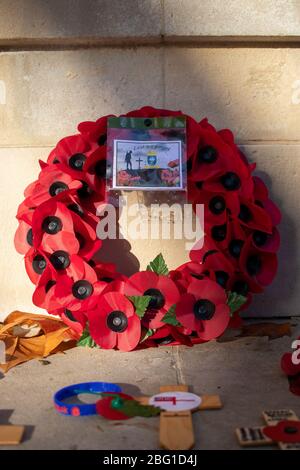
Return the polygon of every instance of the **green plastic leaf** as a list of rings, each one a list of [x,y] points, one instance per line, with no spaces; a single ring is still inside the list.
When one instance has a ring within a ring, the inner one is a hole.
[[[139,416],[146,417],[150,417],[159,415],[161,411],[160,408],[149,405],[143,405],[138,402],[139,401],[133,400],[122,400],[122,406],[118,403],[116,407],[116,408],[113,406],[113,402],[111,403],[111,407],[114,408],[118,410],[119,412],[123,413],[127,416],[132,417]]]
[[[177,320],[176,315],[176,304],[173,304],[167,312],[162,319],[163,322],[174,326],[182,326],[180,322]]]
[[[247,298],[235,292],[228,292],[228,294],[227,303],[230,309],[230,312],[231,316],[238,310],[240,309],[243,304],[247,301]]]
[[[156,258],[152,261],[151,261],[147,267],[147,271],[151,271],[154,272],[159,275],[163,275],[167,276],[169,273],[169,271],[165,261],[162,254],[160,252],[160,254],[156,256]]]
[[[154,329],[146,329],[142,330],[142,332],[140,342],[141,343],[145,341],[154,334],[156,330]]]
[[[77,346],[88,347],[92,348],[94,347],[98,347],[98,346],[90,335],[88,328],[86,328],[83,332],[80,338],[77,343]]]
[[[135,308],[136,312],[137,315],[141,318],[143,317],[146,311],[151,299],[151,296],[147,296],[149,295],[145,296],[128,296],[128,298],[133,304]]]

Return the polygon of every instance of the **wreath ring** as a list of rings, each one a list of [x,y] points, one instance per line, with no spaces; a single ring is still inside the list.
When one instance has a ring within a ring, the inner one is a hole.
[[[162,344],[184,344],[190,346],[196,343],[208,341],[221,335],[228,326],[237,326],[241,321],[239,313],[251,303],[253,294],[260,293],[272,282],[277,270],[277,254],[281,240],[277,229],[281,216],[280,211],[270,199],[267,187],[258,176],[253,176],[255,164],[249,162],[235,143],[232,132],[227,129],[218,131],[205,119],[198,123],[191,117],[175,111],[144,107],[124,115],[131,117],[187,116],[187,196],[191,204],[204,203],[205,213],[204,227],[205,235],[203,248],[190,251],[190,261],[170,272],[161,254],[154,259],[145,270],[127,277],[117,271],[113,264],[96,261],[96,253],[101,253],[101,242],[96,235],[97,222],[96,206],[106,200],[106,155],[107,117],[78,124],[78,134],[60,140],[45,162],[40,161],[41,170],[38,179],[25,188],[25,198],[18,208],[17,217],[19,225],[15,235],[15,247],[24,257],[27,274],[36,287],[33,296],[34,304],[61,318],[73,330],[81,345],[96,346],[106,349],[116,348],[125,351]]]

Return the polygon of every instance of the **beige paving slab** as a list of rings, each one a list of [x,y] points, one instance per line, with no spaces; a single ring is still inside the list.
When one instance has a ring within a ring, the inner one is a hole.
[[[147,104],[161,107],[163,103],[163,84],[162,51],[154,48],[124,49],[115,49],[5,53],[0,54],[0,146],[27,146],[55,144],[61,137],[75,133],[77,124],[83,120],[92,120],[107,114],[120,114]]]
[[[228,127],[232,129],[240,140],[299,140],[300,100],[300,49],[234,48],[182,48],[166,48],[165,79],[165,104],[168,109],[181,109],[198,119],[207,116],[217,128]]]
[[[252,36],[261,38],[271,36],[281,36],[283,39],[289,36],[299,36],[300,30],[299,26],[300,8],[299,0],[231,0],[227,1],[221,0],[164,0],[165,33],[167,37],[169,36],[187,38],[200,38],[212,36],[217,37],[235,37]]]
[[[176,368],[172,352],[168,348],[163,350],[154,349],[134,352],[130,354],[115,351],[84,348],[75,348],[64,354],[58,354],[47,359],[51,364],[45,365],[36,360],[25,364],[21,367],[13,369],[0,381],[1,393],[0,421],[1,419],[1,410],[14,410],[10,418],[11,423],[23,423],[30,427],[26,430],[24,443],[17,448],[62,449],[149,449],[158,447],[158,418],[148,419],[137,418],[133,421],[119,422],[107,421],[97,416],[87,417],[80,419],[59,415],[54,408],[52,400],[53,394],[60,388],[75,383],[91,381],[106,381],[120,384],[125,393],[132,395],[150,395],[158,392],[161,383],[176,383]],[[89,402],[95,402],[95,397],[86,396],[82,399]]]
[[[52,400],[53,394],[58,388],[83,381],[110,381],[119,383],[125,392],[132,394],[155,394],[160,385],[185,383],[191,386],[194,392],[202,394],[219,394],[224,407],[220,410],[199,411],[193,414],[196,449],[239,449],[234,430],[240,426],[253,426],[261,424],[261,412],[267,408],[291,408],[300,416],[299,398],[289,392],[287,379],[280,370],[279,363],[282,353],[289,350],[291,339],[286,337],[269,342],[264,338],[247,338],[230,343],[220,343],[212,342],[190,348],[183,347],[151,349],[127,353],[81,348],[72,349],[65,354],[58,354],[48,358],[49,363],[45,365],[37,360],[21,365],[8,372],[4,378],[0,376],[1,399],[0,421],[3,425],[5,415],[11,424],[22,424],[27,426],[23,443],[17,449],[158,449],[158,438],[159,418],[136,418],[123,422],[110,422],[96,416],[92,417],[78,418],[61,416],[53,409]],[[86,395],[82,400],[87,401]]]

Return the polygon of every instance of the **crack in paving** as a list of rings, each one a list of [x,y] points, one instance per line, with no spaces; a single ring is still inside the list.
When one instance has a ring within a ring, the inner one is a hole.
[[[172,356],[172,365],[173,365],[175,369],[176,377],[177,384],[185,384],[185,379],[183,371],[183,365],[182,358],[181,356],[179,347],[177,346],[178,347],[173,347],[171,352]]]

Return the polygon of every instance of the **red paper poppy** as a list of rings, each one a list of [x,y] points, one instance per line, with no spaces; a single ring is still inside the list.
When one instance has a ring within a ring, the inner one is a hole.
[[[64,250],[71,254],[78,253],[80,245],[75,235],[72,214],[63,203],[51,199],[39,205],[39,206],[34,212],[32,223],[32,228],[34,236],[34,240],[33,243],[35,248],[40,248],[47,253],[51,253],[57,250]]]
[[[32,207],[30,201],[25,199],[18,207],[16,218],[20,221],[21,220],[25,221],[26,223],[31,224],[32,216],[35,207]]]
[[[18,228],[15,234],[14,241],[15,247],[18,253],[22,254],[26,254],[30,249],[33,245],[33,237],[32,226],[26,222],[22,220],[19,223]]]
[[[84,164],[92,148],[90,144],[79,134],[67,137],[66,137],[59,141],[55,148],[51,152],[47,160],[48,164],[56,164],[61,163],[69,167],[73,170],[80,172],[82,172]]]
[[[165,276],[160,276],[151,271],[137,272],[130,277],[125,284],[125,294],[129,296],[138,296],[149,295],[152,299],[149,304],[147,311],[142,319],[142,323],[147,327],[156,329],[164,325],[162,318],[172,306],[178,302],[180,295],[178,289],[172,280]]]
[[[300,373],[298,374],[293,376],[289,376],[288,378],[289,382],[289,386],[290,392],[298,396],[300,396]]]
[[[187,293],[182,296],[176,307],[176,316],[178,320],[183,326],[197,332],[200,339],[209,340],[218,337],[225,331],[230,319],[229,308],[226,303],[227,299],[225,291],[216,283],[210,280],[195,280],[188,286]]]
[[[40,250],[38,250],[31,248],[26,254],[24,259],[25,263],[25,268],[28,275],[31,281],[36,285],[38,281],[49,263],[46,254]]]
[[[25,198],[26,204],[30,207],[35,207],[52,198],[60,200],[64,200],[68,197],[70,193],[75,193],[82,188],[83,183],[78,179],[74,178],[69,168],[63,165],[49,165],[42,170],[37,181],[28,186],[24,192],[26,199]]]
[[[78,130],[83,136],[86,140],[97,143],[98,145],[102,146],[106,144],[107,134],[107,121],[108,117],[114,117],[114,115],[108,115],[98,119],[97,121],[87,121],[81,122],[78,126]]]
[[[192,184],[191,184],[188,190],[188,199],[193,202],[194,208],[196,204],[204,204],[204,208],[205,224],[208,226],[221,225],[227,222],[229,212],[232,217],[238,217],[240,206],[238,197],[236,193],[226,192],[228,193],[216,193],[202,190]]]
[[[251,167],[245,164],[239,156],[235,156],[232,162],[226,160],[226,165],[228,165],[228,169],[222,168],[218,173],[211,175],[209,179],[205,179],[203,183],[203,190],[222,193],[226,194],[228,192],[236,192],[240,196],[248,198],[253,193],[253,181],[251,177]]]
[[[256,249],[262,251],[270,252],[271,253],[275,253],[279,250],[280,244],[280,235],[276,227],[273,227],[272,232],[271,234],[261,231],[257,231],[257,230],[252,233],[252,242]]]
[[[256,204],[260,207],[264,208],[271,218],[273,225],[278,225],[281,220],[281,213],[277,206],[276,206],[274,202],[269,199],[269,192],[264,182],[259,177],[255,176],[253,178],[254,189],[253,190],[253,196]]]
[[[262,431],[269,438],[276,442],[291,443],[300,443],[300,421],[287,420],[283,420],[276,424],[276,425],[264,427]]]
[[[71,311],[86,310],[93,308],[96,303],[97,303],[99,295],[108,284],[102,281],[98,281],[96,273],[93,268],[80,257],[81,256],[73,255],[70,258],[70,264],[62,274],[58,273],[55,288],[55,294],[60,304]]]
[[[204,238],[204,242],[203,240],[198,240],[191,250],[189,254],[191,261],[202,263],[210,254],[215,253],[219,251],[217,248],[216,244],[210,237],[206,235]]]
[[[252,245],[252,241],[251,236],[245,243],[241,250],[241,254],[239,258],[239,262],[240,268],[245,277],[248,279],[249,283],[254,289],[256,284],[264,287],[270,284],[273,280],[276,274],[278,265],[277,257],[274,253],[264,252],[258,250]]]
[[[191,181],[199,181],[203,182],[218,175],[232,171],[241,172],[243,167],[243,166],[247,167],[244,162],[242,162],[238,152],[223,139],[221,134],[218,133],[210,128],[204,128],[200,126],[200,142],[197,155],[193,163],[193,170],[191,176]]]
[[[117,393],[113,392],[106,392],[103,398],[97,401],[96,406],[97,414],[107,419],[114,420],[125,420],[131,417],[127,415],[117,408],[112,407],[113,401],[118,397],[124,400],[133,400],[133,397],[130,396],[121,392]]]
[[[104,349],[111,349],[116,347],[123,351],[129,351],[134,349],[139,342],[141,334],[141,323],[139,318],[135,313],[133,305],[124,295],[116,292],[108,292],[99,298],[96,308],[87,312],[89,324],[90,333],[95,342]]]
[[[281,361],[281,367],[284,373],[289,376],[293,376],[299,374],[300,374],[300,364],[294,364],[292,360],[293,353],[286,353],[282,356]],[[298,339],[300,340],[300,336]]]
[[[64,309],[64,311],[60,313],[60,317],[62,321],[74,331],[78,339],[80,338],[87,323],[87,318],[85,314],[85,313],[79,311],[73,312],[69,311],[71,310]]]
[[[213,253],[209,256],[206,257],[203,263],[204,271],[208,273],[210,278],[215,281],[223,288],[228,289],[234,278],[235,274],[235,270],[233,265],[231,261],[221,252],[216,252],[218,253]]]
[[[95,230],[99,221],[99,219],[96,214],[93,208],[93,212],[92,212],[82,205],[82,201],[80,201],[78,196],[70,194],[65,202],[69,210],[78,215],[81,219]]]
[[[265,232],[271,235],[272,231],[272,221],[269,215],[266,210],[251,202],[246,199],[241,197],[240,200],[240,208],[239,212],[238,217],[240,224],[245,226],[253,230],[257,230]]]
[[[186,293],[189,284],[195,279],[203,279],[209,273],[205,273],[205,269],[203,265],[197,262],[187,262],[173,270],[169,272],[170,277],[175,283],[179,289],[180,293]]]
[[[52,267],[50,263],[48,263],[42,274],[40,276],[37,282],[37,285],[32,298],[34,305],[45,309],[50,312],[58,310],[62,308],[59,300],[55,294],[55,286],[57,281],[57,275],[55,271]]]
[[[71,215],[73,223],[75,236],[78,241],[79,245],[79,249],[78,254],[80,256],[85,260],[90,260],[100,249],[102,245],[102,240],[97,239],[96,232],[94,228],[94,223],[92,227],[89,223],[88,223],[76,213],[72,212]]]

